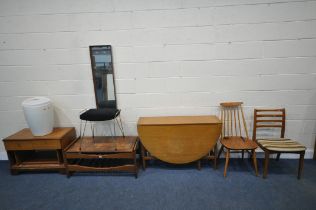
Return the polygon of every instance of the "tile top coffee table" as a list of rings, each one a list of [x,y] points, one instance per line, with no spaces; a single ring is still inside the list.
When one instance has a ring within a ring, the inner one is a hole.
[[[65,149],[64,156],[66,163],[66,170],[68,178],[74,172],[108,172],[121,171],[133,173],[137,179],[138,172],[138,168],[136,156],[136,151],[138,144],[138,138],[134,136],[118,137],[119,136],[114,137],[100,136],[95,138],[89,137],[79,138]]]

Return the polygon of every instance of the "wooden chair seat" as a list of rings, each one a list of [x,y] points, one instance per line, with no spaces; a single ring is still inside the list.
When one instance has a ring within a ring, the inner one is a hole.
[[[275,138],[273,139],[257,139],[257,141],[260,147],[263,147],[267,149],[268,150],[278,152],[294,152],[305,151],[306,149],[307,148],[298,142],[290,139],[282,138]]]
[[[258,146],[256,142],[249,139],[238,136],[232,136],[230,137],[226,137],[220,140],[221,143],[225,148],[233,150],[249,150],[256,149]]]

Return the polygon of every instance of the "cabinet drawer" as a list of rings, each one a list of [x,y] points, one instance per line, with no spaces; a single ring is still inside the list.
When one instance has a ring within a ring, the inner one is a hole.
[[[11,140],[6,142],[5,141],[5,146],[6,150],[36,150],[55,149],[59,149],[61,148],[59,140],[39,140],[21,141],[20,140],[18,141]]]

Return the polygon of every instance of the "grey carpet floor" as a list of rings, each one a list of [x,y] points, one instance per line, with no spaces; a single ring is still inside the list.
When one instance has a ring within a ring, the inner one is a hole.
[[[227,178],[223,178],[223,169],[224,161],[221,159],[218,170],[213,170],[209,164],[205,163],[201,171],[196,170],[195,165],[176,166],[166,164],[156,161],[148,167],[146,171],[140,170],[139,178],[135,179],[133,175],[124,174],[90,173],[75,174],[69,178],[57,173],[25,173],[12,177],[9,172],[9,162],[0,160],[0,210],[46,209],[59,210],[84,209],[115,209],[119,210],[124,209],[203,209],[262,209],[266,210],[277,209],[316,209],[316,161],[310,160],[305,160],[304,172],[301,180],[296,179],[298,160],[289,160],[271,161],[268,179],[262,179],[262,160],[259,160],[260,177],[256,177],[249,160],[232,159],[230,165]]]

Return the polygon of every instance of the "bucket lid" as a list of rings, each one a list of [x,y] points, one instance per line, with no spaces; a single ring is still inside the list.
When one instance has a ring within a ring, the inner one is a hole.
[[[22,106],[36,106],[49,104],[51,100],[49,98],[43,97],[32,97],[34,98],[29,98],[25,100],[22,102]]]

